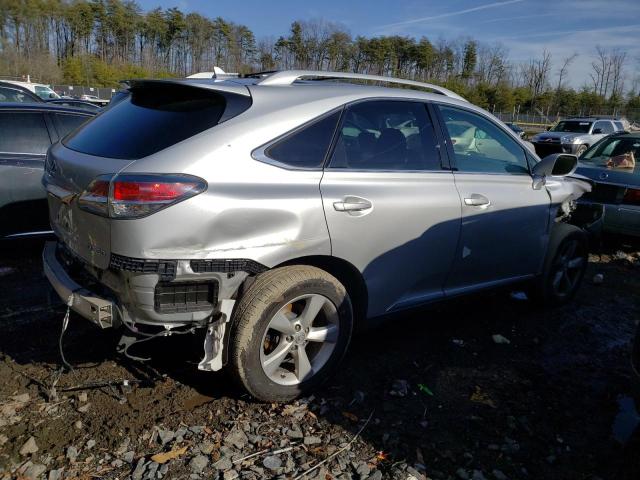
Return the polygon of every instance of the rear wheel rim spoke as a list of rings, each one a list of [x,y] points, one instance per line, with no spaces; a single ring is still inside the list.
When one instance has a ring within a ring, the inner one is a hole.
[[[288,302],[275,313],[267,325],[260,348],[260,362],[264,373],[272,381],[281,385],[295,385],[308,380],[320,371],[331,357],[337,345],[339,336],[339,321],[337,309],[331,300],[321,294],[306,294],[295,298]]]

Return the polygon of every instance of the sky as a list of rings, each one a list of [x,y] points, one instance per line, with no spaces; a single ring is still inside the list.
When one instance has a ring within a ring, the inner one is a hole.
[[[618,47],[628,52],[627,64],[628,80],[640,74],[640,0],[395,0],[391,1],[367,0],[137,0],[143,9],[177,7],[186,12],[196,12],[212,18],[217,16],[249,26],[258,38],[285,35],[294,20],[322,19],[342,24],[353,36],[404,35],[416,37],[427,36],[430,40],[471,38],[489,44],[500,43],[508,49],[510,61],[518,63],[540,55],[544,49],[550,51],[557,70],[563,58],[578,54],[571,67],[568,82],[577,89],[588,82],[596,45],[608,48]]]

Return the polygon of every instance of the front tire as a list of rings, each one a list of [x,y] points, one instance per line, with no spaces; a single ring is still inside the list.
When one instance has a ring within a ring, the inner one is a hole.
[[[330,377],[343,357],[349,344],[353,327],[353,315],[350,299],[343,285],[334,277],[319,268],[308,266],[288,266],[271,270],[260,275],[240,299],[233,314],[229,359],[231,374],[250,394],[261,401],[274,402],[289,401],[314,389]]]
[[[570,301],[575,295],[581,284],[588,261],[588,244],[586,235],[580,228],[569,224],[559,223],[554,226],[549,243],[542,274],[535,280],[527,292],[530,299],[541,306],[560,306]]]

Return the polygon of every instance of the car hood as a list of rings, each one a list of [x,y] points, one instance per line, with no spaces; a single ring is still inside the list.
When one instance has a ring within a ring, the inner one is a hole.
[[[640,187],[640,163],[636,163],[635,169],[609,168],[603,165],[599,165],[581,161],[578,166],[576,173],[584,176],[598,183],[603,183],[634,188]]]
[[[574,139],[587,134],[583,133],[565,132],[544,132],[539,134],[535,135],[534,139],[535,141],[556,140],[560,140],[564,137],[565,138],[569,138]]]

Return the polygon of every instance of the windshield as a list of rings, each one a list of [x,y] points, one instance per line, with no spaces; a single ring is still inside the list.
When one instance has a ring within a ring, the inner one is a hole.
[[[59,98],[60,98],[58,94],[54,92],[51,88],[44,86],[37,86],[36,84],[35,89],[35,94],[44,99]]]
[[[593,122],[579,121],[561,121],[550,131],[559,132],[584,133],[588,133]]]
[[[596,144],[586,152],[580,159],[582,162],[599,167],[618,170],[633,173],[636,169],[637,160],[640,155],[640,138],[628,137],[615,137],[611,138],[606,138]]]

